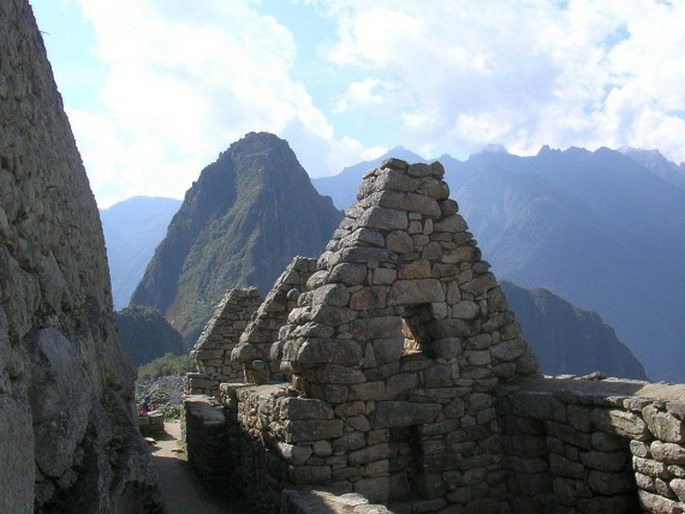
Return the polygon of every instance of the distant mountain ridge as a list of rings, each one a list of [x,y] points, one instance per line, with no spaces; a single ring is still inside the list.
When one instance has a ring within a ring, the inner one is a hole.
[[[596,313],[580,309],[545,289],[541,288],[530,290],[519,287],[509,281],[502,281],[501,285],[510,306],[523,330],[524,337],[532,347],[539,362],[541,371],[550,375],[570,374],[583,375],[599,371],[609,376],[647,380],[643,366],[617,337],[613,329],[605,323]]]
[[[286,142],[269,133],[251,133],[230,146],[215,162],[204,168],[199,178],[187,192],[182,205],[170,223],[166,236],[159,245],[131,299],[131,305],[147,305],[157,308],[183,334],[186,347],[192,345],[211,314],[213,308],[229,288],[255,285],[264,295],[290,260],[297,254],[314,255],[321,253],[342,217],[342,212],[336,209],[330,199],[320,196],[312,185],[307,174]]]
[[[114,308],[119,310],[127,305],[132,293],[142,277],[146,266],[153,255],[157,245],[165,235],[169,221],[181,204],[180,200],[168,198],[137,196],[125,200],[100,211],[100,215],[106,242],[111,277]]]
[[[683,303],[681,291],[685,288],[685,271],[681,264],[685,241],[685,190],[676,184],[683,167],[663,161],[659,153],[638,151],[621,152],[602,148],[593,152],[578,147],[562,151],[544,147],[536,156],[520,157],[501,151],[484,151],[463,162],[444,154],[440,159],[446,170],[445,178],[482,250],[498,277],[510,280],[525,288],[544,287],[582,308],[597,312],[615,329],[618,336],[645,366],[648,375],[655,380],[685,381],[685,324],[682,319]],[[346,187],[347,181],[342,173],[329,179],[319,191],[323,194]]]

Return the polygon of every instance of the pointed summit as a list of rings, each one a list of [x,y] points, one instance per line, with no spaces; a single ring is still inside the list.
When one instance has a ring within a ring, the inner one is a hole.
[[[286,141],[268,133],[249,133],[220,154],[219,158],[203,170],[199,178],[187,192],[183,204],[170,223],[166,237],[157,248],[142,280],[132,296],[131,304],[149,305],[160,310],[183,335],[187,346],[192,346],[215,307],[229,288],[255,286],[263,292],[267,291],[280,272],[294,256],[300,254],[315,255],[321,252],[342,215],[333,205],[330,199],[320,196],[312,186],[308,176]]]

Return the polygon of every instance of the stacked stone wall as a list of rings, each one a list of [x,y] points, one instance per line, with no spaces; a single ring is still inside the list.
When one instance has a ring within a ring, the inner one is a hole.
[[[222,383],[224,451],[210,448],[210,438],[201,443],[206,452],[228,456],[216,464],[263,512],[276,511],[287,501],[279,493],[285,489],[325,489],[343,510],[346,499],[362,497],[385,505],[395,513],[611,512],[682,512],[685,480],[685,409],[683,402],[685,388],[609,381],[544,380],[500,289],[449,195],[439,163],[414,165],[391,159],[365,176],[356,203],[349,210],[304,287],[290,288],[293,264],[279,280],[234,351],[233,358],[252,370],[244,376],[253,383]],[[271,372],[277,364],[289,382],[263,385],[253,363],[268,357]],[[304,493],[303,504],[323,501],[312,491]],[[278,341],[272,343],[279,322]],[[312,260],[304,266],[311,272]]]
[[[296,307],[300,294],[304,289],[309,278],[316,270],[316,259],[297,256],[291,262],[275,283],[260,306],[246,330],[240,335],[239,344],[231,351],[231,359],[235,362],[242,364],[245,374],[245,381],[249,383],[263,383],[271,381],[286,381],[280,370],[281,348],[279,333],[281,328],[285,325],[289,314]]]
[[[677,513],[685,511],[685,387],[625,382],[589,382],[548,379],[506,390],[498,400],[497,409],[504,431],[503,441],[510,496],[514,512],[577,513]]]
[[[253,287],[233,289],[226,294],[218,305],[213,316],[204,328],[197,342],[191,352],[197,371],[186,376],[186,384],[185,388],[187,394],[206,394],[212,396],[219,396],[219,383],[243,379],[243,369],[239,363],[231,361],[231,352],[238,343],[240,337],[247,327],[254,313],[262,302],[257,289]]]

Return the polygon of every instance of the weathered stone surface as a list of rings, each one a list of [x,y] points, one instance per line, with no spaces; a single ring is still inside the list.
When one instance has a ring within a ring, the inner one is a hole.
[[[388,295],[388,305],[409,305],[445,301],[445,295],[440,281],[433,279],[419,279],[415,280],[399,280],[394,283]]]
[[[650,452],[654,459],[669,464],[685,464],[685,448],[681,445],[670,443],[666,443],[656,440],[651,443],[650,448]]]
[[[647,475],[658,478],[664,479],[671,478],[667,468],[667,467],[664,463],[651,459],[647,459],[633,456],[633,469]]]
[[[623,468],[628,460],[628,454],[624,451],[605,452],[595,451],[591,451],[581,453],[581,460],[586,467],[607,472],[617,471]]]
[[[373,415],[373,426],[376,428],[385,428],[416,425],[428,423],[432,421],[441,409],[440,404],[427,403],[421,404],[412,402],[394,401],[384,401],[376,403],[376,409]]]
[[[373,229],[390,230],[398,229],[403,230],[408,227],[408,220],[406,212],[396,209],[392,209],[374,206],[367,209],[362,216],[360,221],[363,225]]]
[[[335,419],[329,420],[299,420],[287,421],[284,425],[286,442],[293,443],[304,441],[315,441],[323,439],[330,439],[342,436],[343,424],[341,420]]]
[[[641,490],[638,493],[642,507],[649,513],[658,514],[681,514],[682,510],[676,501],[671,500],[655,494],[654,494]]]
[[[681,502],[685,502],[685,479],[677,478],[670,481],[669,485],[672,491],[676,494],[678,498]]]
[[[602,409],[596,408],[591,413],[591,418],[595,426],[603,430],[636,440],[643,441],[647,439],[649,435],[649,431],[644,420],[635,413],[612,409]]]
[[[681,443],[685,442],[685,420],[680,419],[669,412],[665,412],[658,409],[651,404],[642,409],[642,414],[646,422],[649,429],[657,438],[667,442],[677,443]]]
[[[31,369],[32,382],[29,388],[28,393],[35,428],[35,463],[46,477],[59,478],[72,465],[74,453],[85,434],[91,407],[89,400],[92,392],[77,351],[68,340],[55,329],[46,328],[33,331],[23,340],[32,364]]]
[[[72,512],[117,512],[125,494],[152,510],[158,507],[149,455],[131,416],[134,373],[121,350],[113,316],[108,265],[99,214],[47,57],[43,40],[27,0],[7,0],[0,3],[0,221],[0,479],[0,513],[57,512],[66,504]]]
[[[332,409],[326,402],[316,399],[293,397],[281,397],[276,402],[279,415],[284,419],[291,420],[325,420],[332,419],[334,414]]]

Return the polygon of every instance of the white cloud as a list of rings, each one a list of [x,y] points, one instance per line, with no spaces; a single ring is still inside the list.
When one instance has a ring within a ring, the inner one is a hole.
[[[490,143],[502,144],[515,153],[535,153],[544,143],[556,147],[657,147],[676,162],[685,161],[685,24],[685,2],[666,3],[655,0],[545,0],[461,2],[413,0],[294,0],[300,9],[311,9],[325,17],[327,31],[314,34],[321,27],[301,26],[275,18],[286,9],[274,0],[204,0],[201,6],[184,0],[124,0],[115,3],[96,0],[77,0],[94,27],[99,57],[110,69],[99,94],[104,106],[93,112],[66,106],[100,206],[136,193],[181,196],[205,165],[246,132],[267,130],[287,139],[303,165],[313,176],[327,175],[398,144],[429,156],[449,153],[460,158]],[[303,51],[298,31],[305,31],[319,48]]]
[[[352,67],[380,78],[415,100],[411,105],[395,104],[401,110],[404,123],[399,136],[405,145],[463,154],[490,141],[534,152],[544,143],[560,146],[582,145],[590,147],[630,145],[661,148],[675,161],[685,160],[685,152],[683,127],[685,114],[685,39],[685,3],[650,0],[628,0],[624,2],[581,0],[562,2],[531,0],[524,2],[441,2],[376,0],[372,2],[330,0],[326,4],[329,15],[338,20],[337,41],[328,57],[340,66]]]
[[[231,143],[250,131],[271,131],[289,139],[299,158],[321,174],[329,174],[340,169],[340,165],[332,167],[320,154],[343,154],[348,158],[359,158],[363,150],[360,143],[350,144],[351,138],[336,139],[333,128],[320,110],[315,107],[304,85],[290,78],[296,50],[292,34],[272,17],[259,15],[250,1],[206,1],[202,7],[180,0],[164,2],[127,0],[114,3],[95,0],[78,0],[96,33],[98,55],[111,69],[100,95],[105,108],[98,115],[70,110],[76,136],[101,207],[123,198],[121,193],[181,196],[205,165],[211,162]]]

